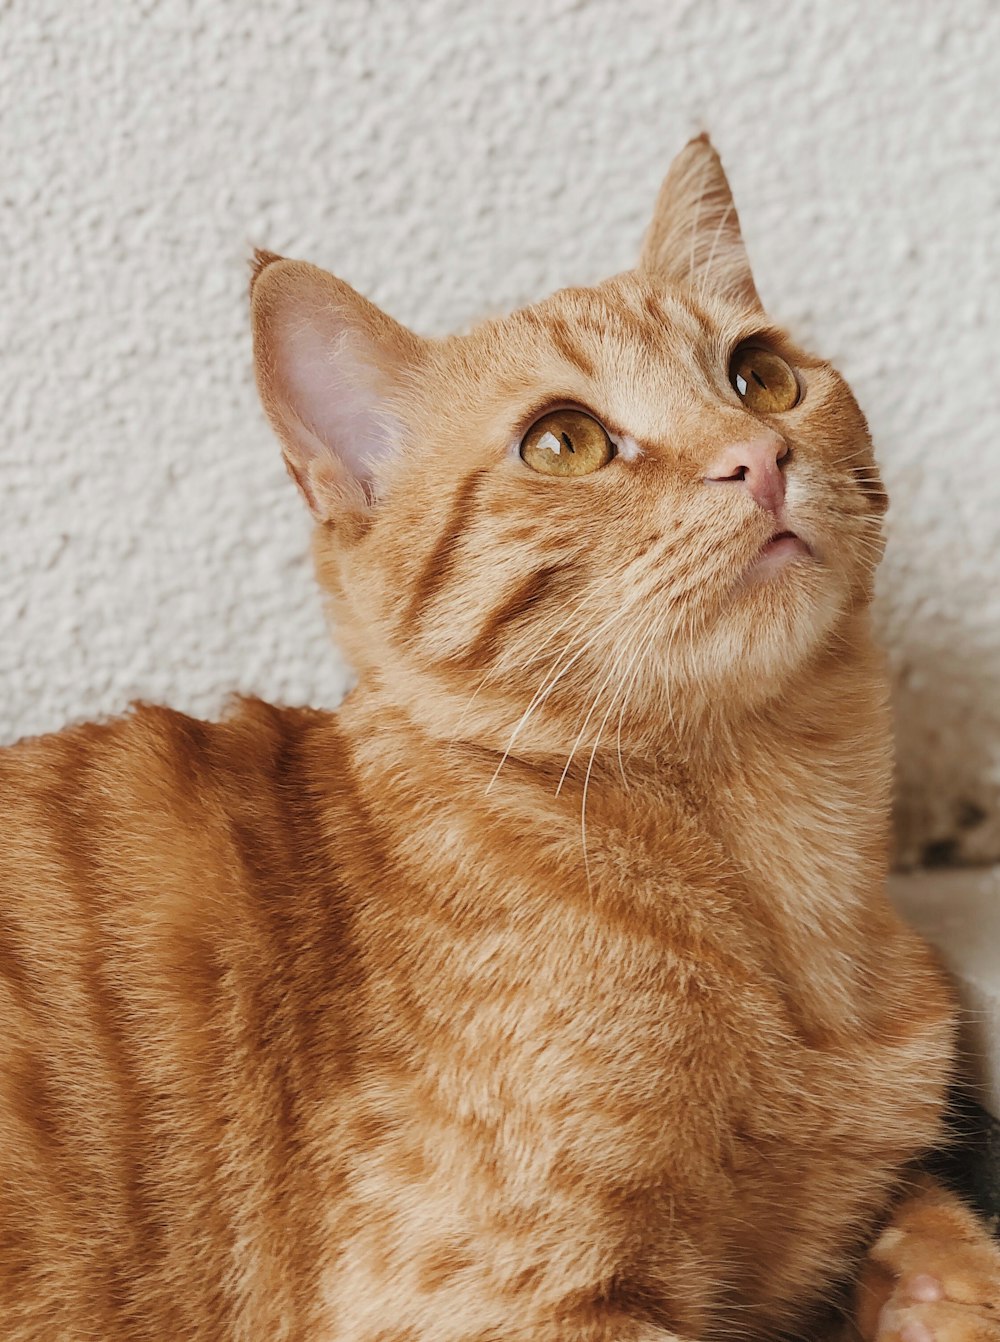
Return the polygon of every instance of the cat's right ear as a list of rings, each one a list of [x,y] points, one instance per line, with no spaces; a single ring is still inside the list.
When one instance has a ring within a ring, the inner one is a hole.
[[[252,328],[257,385],[265,411],[282,444],[284,460],[317,521],[335,521],[341,514],[366,510],[375,497],[380,465],[396,451],[402,433],[397,411],[402,382],[423,358],[424,342],[374,306],[344,282],[313,265],[258,251],[255,255],[251,285]]]
[[[644,242],[639,264],[640,271],[656,279],[691,288],[702,295],[712,292],[755,311],[763,311],[752,274],[729,184],[718,155],[706,134],[702,134],[689,142],[675,158],[660,191],[652,221]]]

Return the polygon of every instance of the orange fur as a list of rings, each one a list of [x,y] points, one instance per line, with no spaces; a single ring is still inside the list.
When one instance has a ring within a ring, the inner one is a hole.
[[[5,825],[0,845],[0,1334],[5,1339],[239,1339],[243,1342],[647,1342],[678,1337],[770,1337],[814,1322],[876,1244],[856,1316],[869,1337],[900,1273],[882,1239],[913,1159],[937,1141],[952,1052],[951,998],[929,953],[885,901],[890,752],[884,675],[867,620],[884,503],[863,418],[841,377],[762,316],[719,161],[703,139],[687,148],[669,178],[638,271],[554,297],[453,340],[423,342],[315,268],[261,254],[252,290],[259,386],[292,471],[317,519],[316,566],[360,682],[336,715],[243,702],[215,725],[152,706],[0,752]],[[788,447],[789,514],[816,556],[763,581],[747,575],[773,524],[742,489],[705,485],[706,464],[724,446],[757,430],[727,381],[728,352],[758,334],[798,369],[806,395],[775,421]],[[532,475],[510,447],[544,408],[580,404],[639,450],[580,480]],[[334,441],[345,425],[371,445],[373,462]]]

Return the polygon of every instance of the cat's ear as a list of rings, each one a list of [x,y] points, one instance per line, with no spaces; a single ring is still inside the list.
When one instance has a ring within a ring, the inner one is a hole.
[[[250,285],[256,379],[263,406],[282,444],[285,462],[317,520],[330,521],[343,512],[366,508],[375,496],[378,467],[397,449],[401,429],[395,410],[402,382],[423,358],[424,343],[340,280],[310,264],[257,251]]]
[[[672,283],[691,286],[698,294],[712,293],[755,309],[761,309],[730,188],[720,160],[707,135],[702,135],[690,141],[675,158],[659,193],[654,215],[642,247],[639,271]]]

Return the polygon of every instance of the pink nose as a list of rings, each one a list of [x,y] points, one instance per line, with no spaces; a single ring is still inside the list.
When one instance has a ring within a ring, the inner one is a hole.
[[[711,465],[705,476],[706,482],[740,484],[760,506],[776,514],[781,510],[785,495],[785,478],[778,464],[787,456],[788,448],[783,438],[775,432],[767,432],[750,440],[729,445]]]

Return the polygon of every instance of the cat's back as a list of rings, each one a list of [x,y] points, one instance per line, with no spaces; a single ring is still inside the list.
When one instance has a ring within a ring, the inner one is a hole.
[[[334,716],[245,701],[223,722],[205,723],[165,709],[142,706],[114,722],[79,726],[0,750],[0,1299],[4,1339],[74,1337],[85,1319],[94,1336],[129,1337],[121,1321],[133,1319],[135,1335],[216,1336],[239,1308],[256,1308],[265,1319],[296,1289],[297,1247],[310,1238],[302,1188],[310,1176],[298,1142],[300,1110],[318,1093],[333,1094],[352,1057],[352,1001],[360,970],[350,944],[354,896],[366,847],[354,801],[348,754]],[[268,1244],[269,1270],[258,1282],[246,1281],[255,1246]],[[298,1217],[297,1239],[283,1249],[272,1243],[280,1225]]]
[[[140,704],[124,716],[106,722],[80,724],[0,750],[0,916],[8,979],[17,977],[18,922],[25,921],[24,953],[58,940],[67,920],[136,939],[152,924],[175,923],[179,937],[201,923],[233,929],[241,909],[274,903],[297,889],[321,819],[315,796],[314,737],[321,730],[328,767],[323,774],[322,823],[335,823],[339,790],[350,809],[347,754],[331,714],[279,708],[254,699],[242,699],[223,721],[205,722],[163,707]]]

